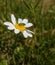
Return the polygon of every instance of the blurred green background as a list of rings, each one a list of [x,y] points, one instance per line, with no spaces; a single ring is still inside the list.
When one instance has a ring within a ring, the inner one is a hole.
[[[48,2],[45,6],[43,2],[42,0],[0,0],[0,65],[55,65],[55,5],[47,6],[46,5],[49,4],[50,2],[50,0],[49,1],[49,3]],[[29,22],[33,23],[34,26],[32,28],[28,28],[31,30],[35,33],[32,38],[29,38],[25,39],[21,33],[16,35],[14,32],[15,31],[12,31],[8,30],[6,26],[4,24],[5,21],[10,21],[11,23],[11,18],[10,18],[11,16],[9,15],[14,14],[17,20],[19,19],[17,18],[26,18],[30,21]]]

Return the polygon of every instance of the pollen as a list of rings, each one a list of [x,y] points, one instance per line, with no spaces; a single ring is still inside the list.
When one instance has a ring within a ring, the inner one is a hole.
[[[26,27],[24,25],[20,24],[15,24],[15,26],[14,24],[15,28],[20,30],[21,31],[27,30],[26,29]]]

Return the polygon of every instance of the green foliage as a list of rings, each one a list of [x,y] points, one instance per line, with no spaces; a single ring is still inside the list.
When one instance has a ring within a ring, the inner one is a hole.
[[[55,65],[55,6],[52,6],[48,11],[46,15],[42,15],[41,12],[42,7],[41,4],[40,0],[38,2],[35,0],[0,0],[0,65]],[[30,29],[35,33],[32,38],[29,38],[25,39],[22,35],[21,33],[16,35],[13,31],[8,30],[6,26],[3,24],[5,21],[10,21],[11,23],[10,14],[14,14],[18,20],[18,18],[25,18],[30,19],[28,20],[34,24],[35,25],[31,28]]]

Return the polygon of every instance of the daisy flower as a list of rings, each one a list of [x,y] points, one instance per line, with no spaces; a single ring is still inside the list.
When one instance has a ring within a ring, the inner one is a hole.
[[[15,30],[13,31],[17,34],[20,32],[22,32],[25,38],[30,37],[32,37],[32,34],[30,33],[34,33],[26,28],[28,28],[34,25],[32,23],[28,23],[28,19],[23,19],[23,21],[20,17],[18,20],[18,24],[16,21],[16,19],[14,15],[12,13],[11,15],[11,19],[12,23],[8,22],[4,22],[4,25],[7,25],[9,30]]]

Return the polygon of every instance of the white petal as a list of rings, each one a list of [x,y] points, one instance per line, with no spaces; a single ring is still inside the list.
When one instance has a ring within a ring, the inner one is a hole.
[[[28,19],[23,19],[22,23],[27,24],[28,23]]]
[[[12,13],[11,15],[11,19],[13,24],[16,24],[16,19],[14,15]]]
[[[25,38],[29,37],[27,36],[32,37],[32,34],[28,33],[27,31],[23,31],[23,34]]]
[[[11,28],[14,29],[14,25],[13,24],[9,22],[5,22],[4,25],[6,25]]]
[[[26,39],[28,36],[26,31],[23,31],[23,34]]]
[[[27,32],[32,33],[34,34],[35,33],[29,30],[27,30]]]
[[[22,23],[22,19],[20,17],[18,20],[18,23]]]
[[[30,27],[34,25],[32,23],[28,23],[24,26],[26,27]]]
[[[32,37],[32,34],[28,33],[26,34],[30,37]]]
[[[15,28],[11,27],[8,27],[9,30],[13,30]]]
[[[17,34],[21,31],[17,29],[16,29],[13,31]]]

